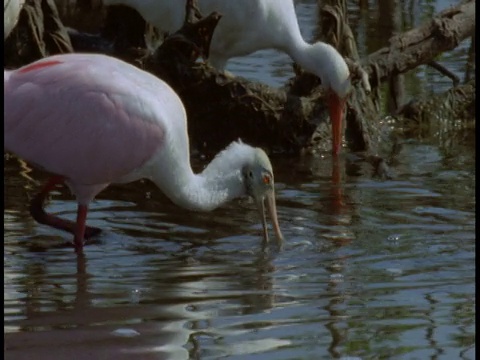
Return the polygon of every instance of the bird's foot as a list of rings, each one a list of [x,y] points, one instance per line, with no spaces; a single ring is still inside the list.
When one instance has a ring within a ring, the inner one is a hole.
[[[91,238],[96,236],[100,234],[103,231],[99,228],[90,226],[86,226],[85,229],[84,237],[85,241],[86,242],[90,240],[91,240]]]
[[[70,240],[66,240],[56,244],[48,246],[48,248],[58,249],[71,248],[77,248],[77,247],[74,240]],[[83,249],[83,246],[92,245],[97,245],[101,244],[101,241],[97,238],[90,238],[88,239],[84,239],[82,247]]]
[[[47,213],[40,207],[35,207],[33,211],[31,209],[31,214],[36,221],[42,224],[48,225],[57,229],[65,231],[75,235],[76,227],[76,223],[72,221],[60,218],[56,216]],[[103,231],[99,228],[91,226],[85,226],[85,232],[83,237],[86,239],[89,239],[98,235]]]
[[[73,244],[75,248],[75,252],[82,253],[84,246],[91,244],[95,242],[92,238],[101,233],[101,229],[94,227],[89,226],[85,226],[83,218],[82,226],[77,226],[76,229]]]
[[[91,245],[97,245],[101,243],[102,242],[98,239],[94,238],[85,238],[81,244],[79,245],[78,246],[75,240],[68,242],[68,246],[70,247],[72,246],[74,247],[76,252],[82,252],[84,246]]]

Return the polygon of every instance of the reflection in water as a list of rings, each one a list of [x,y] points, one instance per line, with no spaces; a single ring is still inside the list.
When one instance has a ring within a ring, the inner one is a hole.
[[[13,357],[32,352],[40,359],[60,358],[71,351],[79,353],[91,348],[97,358],[107,353],[117,357],[216,358],[223,356],[240,357],[251,354],[303,358],[377,355],[387,357],[401,356],[424,358],[439,353],[454,357],[472,358],[474,331],[474,248],[475,244],[474,158],[470,144],[457,148],[456,162],[433,145],[407,144],[402,150],[396,167],[397,179],[390,181],[373,180],[359,170],[349,170],[344,158],[334,162],[330,158],[274,159],[278,189],[279,216],[286,239],[285,249],[279,252],[273,245],[262,248],[254,205],[247,201],[231,204],[210,214],[188,213],[170,204],[145,183],[111,188],[92,208],[94,224],[107,230],[95,244],[85,248],[85,256],[77,258],[70,248],[56,246],[68,239],[68,235],[31,222],[23,201],[36,190],[26,190],[18,161],[6,161],[6,195],[9,204],[4,212],[5,258],[5,313],[6,351]],[[67,193],[62,192],[53,196],[49,206],[67,216],[75,216],[75,200]]]
[[[26,275],[15,285],[17,279],[6,272],[6,283],[11,282],[12,288],[6,285],[6,293],[11,294],[13,289],[20,297],[6,297],[5,301],[20,302],[25,309],[20,316],[12,309],[7,332],[18,333],[22,336],[11,338],[7,334],[7,349],[12,356],[21,351],[22,345],[26,339],[39,358],[49,358],[52,354],[47,340],[44,346],[45,337],[60,338],[63,345],[56,349],[60,354],[67,349],[88,347],[98,341],[105,341],[112,347],[107,350],[111,353],[137,355],[160,354],[162,358],[189,358],[189,353],[201,353],[201,343],[192,336],[189,328],[196,329],[196,333],[215,341],[228,334],[235,335],[249,332],[245,330],[218,331],[210,325],[210,320],[218,316],[216,308],[218,303],[226,300],[242,304],[244,314],[253,314],[270,309],[275,306],[275,299],[272,293],[272,280],[270,274],[275,270],[268,252],[259,251],[253,261],[254,266],[247,271],[207,254],[201,262],[192,258],[162,261],[148,253],[137,251],[138,247],[132,246],[125,255],[121,248],[98,249],[91,246],[84,255],[71,254],[71,249],[48,250],[41,259],[36,253],[27,253],[18,272]],[[139,339],[129,339],[132,348],[120,344],[125,340],[115,338],[120,329],[132,329],[139,334]],[[266,349],[279,341],[252,342],[249,347]],[[232,253],[232,249],[225,249],[225,256],[238,255]],[[10,254],[18,253],[18,243]],[[5,315],[9,314],[7,305]],[[38,336],[29,336],[32,332]],[[68,333],[61,332],[68,329]]]
[[[459,131],[426,139],[423,144],[407,140],[394,166],[396,177],[390,181],[371,179],[371,171],[342,157],[336,162],[329,156],[273,159],[277,184],[279,220],[287,242],[282,252],[271,246],[262,247],[255,205],[244,199],[210,213],[191,213],[174,206],[148,180],[106,189],[92,205],[89,223],[106,231],[79,257],[63,243],[70,240],[70,235],[35,223],[28,214],[28,202],[47,176],[12,157],[4,160],[4,326],[7,358],[63,359],[72,358],[158,359],[277,358],[428,358],[475,359],[474,281],[475,221],[475,132]],[[265,53],[242,59],[239,74],[280,84],[288,77],[290,59],[265,61]],[[368,40],[378,32],[376,5],[362,1],[362,13],[348,1],[357,38]],[[75,202],[67,189],[60,189],[51,195],[48,210],[70,219],[75,219]],[[314,28],[315,1],[301,1],[299,11],[306,39]],[[405,26],[418,21],[408,7],[428,6],[429,2],[400,2]],[[413,95],[424,88],[422,77],[406,76],[407,91]],[[444,87],[443,79],[433,78],[435,86]],[[374,45],[361,42],[360,52]]]

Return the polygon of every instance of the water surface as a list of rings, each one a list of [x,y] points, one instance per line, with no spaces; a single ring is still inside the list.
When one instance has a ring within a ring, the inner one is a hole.
[[[287,243],[281,252],[274,244],[262,245],[260,224],[254,204],[243,198],[209,213],[192,213],[176,207],[148,181],[111,187],[100,194],[91,207],[88,222],[105,230],[80,258],[65,244],[72,236],[36,223],[28,215],[28,202],[48,175],[33,170],[14,157],[6,157],[4,195],[4,325],[7,359],[317,359],[475,359],[475,252],[475,132],[457,131],[453,142],[442,143],[437,139],[407,139],[393,167],[394,180],[372,178],[372,169],[345,154],[334,165],[330,156],[273,158],[279,219]],[[276,54],[270,59],[268,52],[234,62],[229,70],[273,84],[281,84],[288,76],[290,58]],[[451,85],[439,75],[423,77],[421,69],[406,78],[409,97],[428,91],[431,80],[438,91]],[[47,210],[74,220],[77,205],[66,189],[53,193]],[[368,11],[361,12],[350,2],[352,22],[361,40],[362,26],[372,32],[374,8],[372,1]],[[303,32],[311,33],[315,23],[315,1],[300,1],[298,9]],[[465,52],[460,49],[444,57],[461,77]],[[438,12],[447,2],[420,2],[420,7],[434,4]],[[373,52],[375,44],[364,42],[358,48]],[[201,169],[207,160],[194,160],[195,169]],[[421,20],[412,14],[414,25]]]

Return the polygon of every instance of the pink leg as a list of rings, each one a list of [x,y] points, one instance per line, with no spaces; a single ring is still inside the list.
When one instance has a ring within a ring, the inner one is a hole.
[[[88,209],[89,208],[85,205],[78,204],[77,214],[77,218],[76,227],[74,235],[74,241],[75,251],[78,252],[82,252],[83,248],[85,231],[86,227],[86,220]]]
[[[43,205],[46,197],[58,184],[62,184],[65,179],[61,176],[52,176],[39,194],[32,199],[30,206],[30,212],[33,218],[39,223],[51,226],[58,229],[68,232],[77,236],[77,224],[74,222],[60,218],[45,212]],[[101,229],[94,227],[85,226],[85,219],[83,225],[83,237],[88,239],[100,233]],[[78,214],[80,211],[80,205],[79,207]],[[85,210],[85,217],[86,215],[86,209]]]

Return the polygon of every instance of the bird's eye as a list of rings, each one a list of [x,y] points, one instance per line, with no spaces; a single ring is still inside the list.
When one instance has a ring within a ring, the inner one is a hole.
[[[253,178],[253,172],[251,171],[249,171],[248,175],[252,180]]]
[[[269,185],[270,185],[271,181],[271,177],[267,174],[264,174],[262,179],[264,183],[264,184]]]

